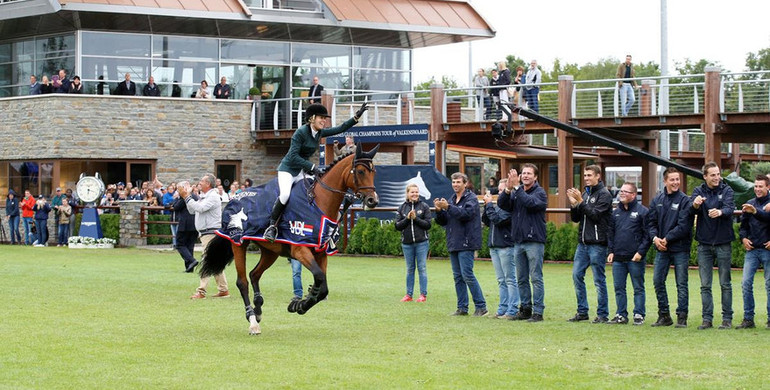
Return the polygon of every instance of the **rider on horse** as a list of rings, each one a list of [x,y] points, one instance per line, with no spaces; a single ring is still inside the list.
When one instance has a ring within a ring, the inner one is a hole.
[[[321,172],[317,166],[308,160],[319,147],[320,139],[326,137],[342,133],[357,124],[361,116],[368,108],[365,101],[353,117],[337,127],[325,128],[326,118],[330,117],[326,108],[321,104],[311,104],[306,111],[307,123],[296,130],[292,137],[288,153],[282,160],[278,168],[277,178],[278,176],[279,196],[274,205],[270,217],[270,225],[265,231],[263,237],[271,242],[275,241],[277,233],[277,224],[289,199],[292,185],[304,177],[303,171],[314,176],[320,176]]]

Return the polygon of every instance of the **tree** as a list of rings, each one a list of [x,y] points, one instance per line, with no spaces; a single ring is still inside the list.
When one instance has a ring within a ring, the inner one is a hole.
[[[760,49],[757,53],[749,52],[746,58],[746,67],[748,71],[753,71],[770,70],[770,48],[763,48],[765,49]]]
[[[430,86],[438,83],[433,76],[430,80],[417,84],[414,89],[416,98],[415,105],[422,106],[430,106],[430,101],[424,98],[430,98]],[[441,83],[445,90],[450,89],[455,89],[447,93],[448,96],[462,96],[467,95],[467,91],[457,90],[459,88],[458,83],[454,78],[444,75],[441,80]]]

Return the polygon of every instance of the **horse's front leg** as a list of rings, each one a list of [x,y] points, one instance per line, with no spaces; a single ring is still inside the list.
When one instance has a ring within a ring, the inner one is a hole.
[[[271,266],[275,262],[278,257],[278,252],[268,248],[267,246],[260,245],[261,249],[261,253],[260,260],[253,270],[251,271],[249,275],[254,293],[254,298],[253,298],[255,317],[257,322],[261,322],[262,316],[262,308],[264,301],[259,285],[259,282],[265,270]]]
[[[314,279],[314,283],[311,287],[305,299],[299,301],[293,300],[289,305],[288,312],[296,312],[301,315],[305,314],[308,310],[314,306],[328,295],[328,290],[325,273],[320,264],[321,263],[325,269],[326,256],[324,253],[318,262],[308,250],[302,250],[292,251],[292,255],[306,266],[311,272]]]
[[[254,309],[251,305],[249,298],[249,288],[245,266],[246,252],[246,245],[237,246],[232,244],[235,264],[237,272],[237,278],[236,285],[241,295],[244,302],[246,318],[250,322],[249,331],[249,335],[257,335],[261,333],[261,329],[258,322]]]

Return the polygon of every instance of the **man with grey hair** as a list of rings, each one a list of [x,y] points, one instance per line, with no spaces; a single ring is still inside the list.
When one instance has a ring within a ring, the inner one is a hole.
[[[536,60],[531,60],[530,67],[526,74],[526,82],[527,86],[525,88],[524,97],[530,110],[537,112],[539,112],[539,104],[538,100],[539,92],[539,86],[542,81],[542,75],[540,70],[538,69]]]
[[[176,240],[176,248],[183,259],[185,263],[185,272],[191,273],[198,264],[198,262],[194,257],[194,247],[198,237],[198,232],[195,226],[195,215],[189,212],[184,198],[180,196],[176,196],[172,205],[174,219],[177,223]],[[190,186],[189,181],[182,181],[178,183],[179,189]],[[196,201],[200,199],[194,194],[189,195]]]
[[[180,197],[184,199],[187,209],[190,213],[195,215],[195,227],[199,234],[203,248],[204,258],[209,243],[214,237],[215,232],[221,227],[221,199],[215,188],[216,182],[215,176],[211,174],[207,174],[198,182],[201,189],[201,194],[198,200],[193,199],[192,190],[189,184],[178,189]],[[226,297],[230,296],[224,272],[214,275],[219,292],[213,296],[215,298]],[[195,294],[190,297],[192,299],[206,299],[206,287],[210,277],[201,277],[199,286]]]

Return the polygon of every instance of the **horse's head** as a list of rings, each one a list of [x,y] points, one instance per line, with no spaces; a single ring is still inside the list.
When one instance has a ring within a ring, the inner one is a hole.
[[[356,149],[355,155],[353,159],[351,173],[348,178],[347,186],[353,190],[357,196],[361,198],[364,209],[370,209],[375,207],[379,204],[379,199],[375,190],[374,181],[376,170],[373,161],[373,159],[379,148],[379,144],[371,150],[367,152],[362,151],[360,142]]]

